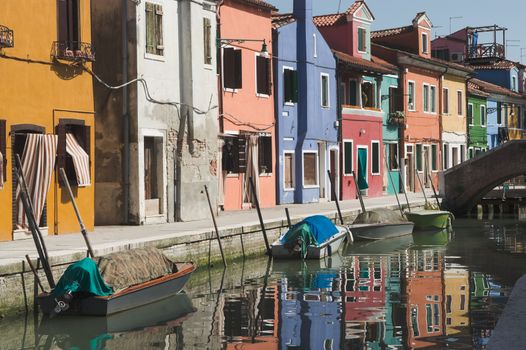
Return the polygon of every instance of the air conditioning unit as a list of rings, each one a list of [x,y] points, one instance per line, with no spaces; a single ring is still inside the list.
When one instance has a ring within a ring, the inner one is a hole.
[[[451,54],[451,61],[456,62],[463,62],[464,60],[464,54],[462,53],[455,53]]]

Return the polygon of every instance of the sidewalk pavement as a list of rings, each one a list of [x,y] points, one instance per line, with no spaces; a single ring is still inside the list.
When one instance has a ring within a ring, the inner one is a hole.
[[[115,247],[160,241],[170,238],[197,235],[209,231],[214,228],[211,219],[206,220],[138,226],[97,226],[94,231],[88,234],[89,238],[94,250],[111,250]],[[262,209],[262,215],[265,222],[269,222],[281,220],[286,220],[284,208],[288,207],[292,219],[298,219],[310,215],[318,214],[334,216],[336,212],[335,202],[325,202],[327,203],[295,204]],[[44,238],[50,257],[57,257],[86,252],[86,246],[80,233],[55,236],[49,236]],[[10,265],[25,260],[25,254],[29,254],[33,259],[38,256],[32,239],[0,243],[0,267]],[[255,209],[252,210],[219,213],[217,220],[219,230],[231,229],[242,226],[259,224],[257,213]],[[396,199],[394,195],[372,198],[364,198],[366,209],[372,209],[384,207],[392,207],[397,205]],[[340,201],[340,206],[343,213],[361,210],[359,200]],[[422,193],[408,193],[409,202],[416,205],[424,205],[424,198]],[[401,202],[406,203],[403,193],[399,198]]]

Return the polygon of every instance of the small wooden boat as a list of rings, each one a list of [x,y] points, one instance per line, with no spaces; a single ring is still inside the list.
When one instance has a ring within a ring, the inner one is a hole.
[[[280,238],[271,245],[271,253],[273,257],[283,259],[320,259],[334,254],[340,249],[344,241],[351,235],[347,227],[333,225],[328,218],[320,216],[314,216],[308,218],[297,224],[289,230],[283,233]],[[316,223],[311,220],[316,220],[321,225],[316,228]],[[313,234],[309,232],[311,229],[320,232]]]
[[[406,212],[405,214],[408,220],[413,222],[415,225],[415,229],[419,230],[434,229],[447,229],[450,225],[450,220],[454,218],[452,214],[448,211],[436,210],[424,210],[420,211]]]
[[[147,304],[159,301],[174,295],[180,292],[196,268],[195,263],[174,263],[177,268],[177,272],[167,275],[136,285],[131,286],[116,293],[109,296],[95,296],[73,297],[66,314],[74,314],[88,316],[106,316],[138,307]],[[43,314],[54,314],[57,304],[56,298],[50,293],[45,292],[38,295],[38,303]]]
[[[403,236],[409,235],[413,232],[414,224],[413,222],[405,222],[403,223],[389,223],[367,224],[354,224],[348,226],[356,240],[377,240],[395,238]]]

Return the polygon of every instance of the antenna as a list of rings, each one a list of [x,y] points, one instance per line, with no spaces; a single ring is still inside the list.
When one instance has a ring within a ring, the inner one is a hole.
[[[339,14],[340,13],[341,5],[342,0],[339,0],[339,3],[337,13]]]
[[[433,25],[432,28],[433,29],[443,28],[443,26],[437,26]],[[438,38],[439,36],[436,30],[435,32],[435,38]]]
[[[455,16],[453,17],[449,17],[449,32],[451,35],[452,31],[452,21],[456,19],[463,19],[463,16]]]

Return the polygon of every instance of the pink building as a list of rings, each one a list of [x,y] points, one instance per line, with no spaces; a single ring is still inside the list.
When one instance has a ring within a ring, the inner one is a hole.
[[[253,208],[255,200],[249,183],[252,177],[261,207],[270,207],[276,204],[275,155],[275,131],[274,98],[272,92],[272,33],[271,12],[276,9],[266,2],[258,0],[224,0],[220,6],[219,15],[219,36],[221,65],[220,76],[220,109],[221,167],[219,185],[219,204],[225,210],[236,210]]]

